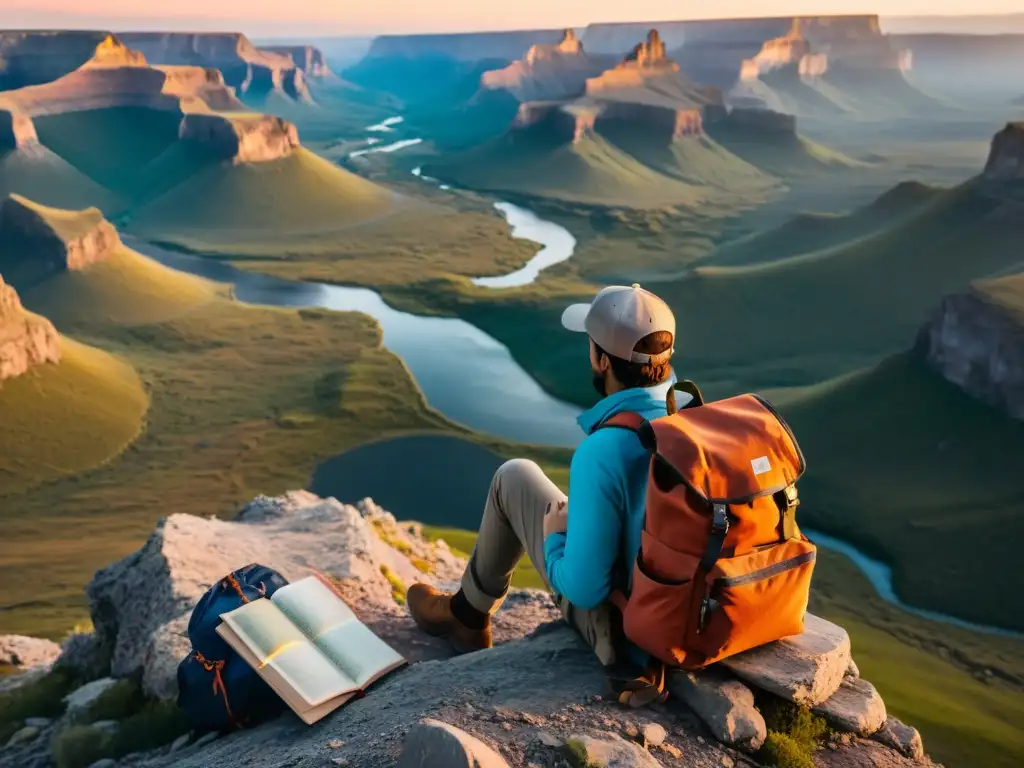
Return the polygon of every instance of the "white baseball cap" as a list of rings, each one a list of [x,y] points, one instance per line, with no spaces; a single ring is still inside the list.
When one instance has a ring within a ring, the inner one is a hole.
[[[645,365],[662,365],[668,362],[674,351],[674,347],[656,355],[634,352],[635,347],[640,340],[655,332],[668,332],[674,339],[676,330],[674,314],[665,302],[657,296],[635,284],[631,286],[609,286],[600,291],[590,303],[569,305],[563,313],[561,320],[564,327],[573,332],[587,333],[593,341],[607,353],[621,359]]]

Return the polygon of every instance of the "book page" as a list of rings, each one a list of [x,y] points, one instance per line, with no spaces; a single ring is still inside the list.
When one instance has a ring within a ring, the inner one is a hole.
[[[405,659],[360,622],[352,621],[335,626],[317,637],[314,641],[318,648],[362,688],[366,686],[378,677],[405,663]]]
[[[350,621],[357,621],[353,612],[337,595],[332,589],[315,576],[311,576],[285,586],[276,591],[271,600],[308,638],[313,639],[340,624]]]
[[[262,667],[270,666],[312,707],[332,698],[360,687],[355,680],[333,664],[270,600],[259,599],[222,615],[222,619],[251,651]]]

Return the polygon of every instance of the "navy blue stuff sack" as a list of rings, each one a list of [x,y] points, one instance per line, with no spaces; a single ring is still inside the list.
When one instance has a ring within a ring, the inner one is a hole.
[[[254,600],[268,598],[288,581],[273,569],[257,564],[250,564],[231,573],[208,590],[194,608],[188,627],[188,635],[193,650],[178,665],[178,706],[195,729],[205,731],[222,731],[255,725],[284,711],[286,704],[273,690],[216,632],[221,615]]]

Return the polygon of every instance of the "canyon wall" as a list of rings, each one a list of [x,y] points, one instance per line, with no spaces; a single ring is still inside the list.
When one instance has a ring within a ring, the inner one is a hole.
[[[302,70],[307,78],[328,78],[332,73],[323,52],[317,47],[310,45],[289,45],[287,46],[265,46],[260,49],[275,54],[290,56],[295,66]]]
[[[183,111],[190,112],[208,110],[227,111],[244,110],[245,106],[238,99],[235,94],[235,89],[227,85],[222,72],[214,68],[185,65],[168,65],[153,68],[164,74],[165,78],[162,88],[163,93],[180,98]]]
[[[1013,418],[1024,420],[1024,274],[981,283],[962,293],[946,297],[930,320],[920,331],[914,351],[944,377],[974,397],[1004,411]]]
[[[0,274],[0,382],[19,376],[39,365],[59,362],[61,357],[60,337],[50,321],[25,311],[15,290],[4,282]]]
[[[676,109],[637,103],[621,102],[610,102],[603,105],[596,121],[597,133],[623,131],[642,130],[644,135],[660,143],[666,144],[672,141],[703,134],[703,110],[699,107],[687,109]]]
[[[1009,123],[1008,125],[993,138],[989,156],[983,174],[984,178],[997,181],[1019,181],[1024,180],[1024,122]]]
[[[481,78],[481,87],[490,90],[504,89],[521,101],[570,99],[581,95],[585,92],[587,79],[599,74],[614,63],[607,57],[591,57],[587,53],[573,30],[565,30],[562,40],[554,45],[538,44],[531,47],[524,57],[501,69],[485,72]]]
[[[534,44],[557,45],[564,35],[564,29],[551,29],[452,34],[408,35],[384,35],[374,39],[366,58],[402,58],[443,57],[469,61],[476,61],[488,59],[503,59],[511,61],[521,58]]]
[[[799,17],[794,19],[784,35],[765,41],[756,55],[741,62],[740,80],[755,79],[771,71],[791,67],[802,77],[821,77],[831,69],[876,70],[890,70],[905,71],[911,67],[911,52],[893,47],[889,39],[882,35],[877,16],[851,16],[847,17]]]
[[[278,117],[267,115],[242,115],[234,116],[203,114],[188,114],[183,117],[179,132],[180,139],[199,142],[221,159],[235,164],[268,162],[289,156],[300,144],[297,129],[293,124]]]
[[[30,116],[37,116],[116,107],[139,107],[171,111],[179,111],[179,98],[163,91],[167,75],[159,70],[144,66],[83,68],[45,84],[30,86],[0,94],[0,106]]]
[[[0,90],[9,90],[49,82],[59,78],[84,65],[95,57],[99,48],[105,45],[110,37],[107,32],[77,31],[0,31]]]
[[[586,94],[597,97],[606,92],[641,87],[653,78],[658,78],[679,72],[679,65],[667,56],[666,47],[658,30],[652,29],[647,32],[646,40],[634,46],[619,65],[586,82]]]
[[[238,33],[167,33],[133,32],[118,35],[123,42],[145,55],[150,64],[163,66],[172,65],[188,65],[220,69],[224,76],[225,83],[241,95],[261,97],[274,91],[295,99],[310,101],[302,71],[293,60],[291,53],[258,48],[245,35]]]

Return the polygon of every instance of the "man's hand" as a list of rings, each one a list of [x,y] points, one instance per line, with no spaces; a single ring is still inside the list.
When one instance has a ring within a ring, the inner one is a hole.
[[[543,519],[543,535],[546,538],[553,533],[563,533],[567,530],[568,516],[567,501],[563,500],[555,503],[549,503]]]

